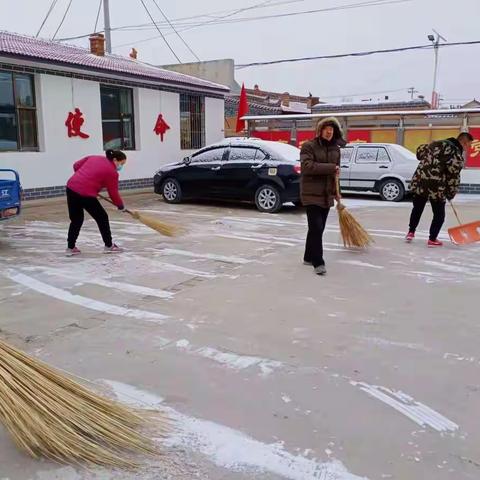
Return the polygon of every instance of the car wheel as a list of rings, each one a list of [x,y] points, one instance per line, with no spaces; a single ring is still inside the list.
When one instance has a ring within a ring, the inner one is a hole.
[[[381,184],[379,192],[382,200],[392,202],[399,202],[404,199],[405,193],[405,189],[403,185],[399,180],[393,179],[387,179]]]
[[[255,203],[259,211],[269,213],[275,213],[279,211],[282,205],[280,193],[276,187],[267,184],[259,187],[255,195]]]
[[[163,198],[167,203],[180,203],[182,199],[182,191],[179,182],[176,180],[172,178],[165,180],[162,186],[162,190],[161,190]]]

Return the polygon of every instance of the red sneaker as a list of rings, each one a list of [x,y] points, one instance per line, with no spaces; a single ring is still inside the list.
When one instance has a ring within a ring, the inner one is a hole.
[[[443,242],[442,242],[438,240],[428,240],[427,245],[430,248],[439,247],[443,246]]]
[[[114,244],[110,247],[105,246],[104,248],[104,252],[105,254],[122,253],[124,250],[120,247],[115,244]]]
[[[407,243],[411,243],[415,237],[415,233],[414,232],[410,232],[406,235],[405,239]]]
[[[81,251],[76,247],[72,248],[73,249],[67,248],[66,251],[66,256],[69,257],[81,254]]]

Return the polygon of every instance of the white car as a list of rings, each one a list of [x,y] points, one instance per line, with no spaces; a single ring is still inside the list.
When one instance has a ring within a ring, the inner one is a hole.
[[[341,152],[341,172],[340,181],[342,190],[351,191],[367,191],[378,192],[384,201],[399,202],[404,198],[409,189],[411,179],[418,165],[418,161],[415,155],[404,147],[396,144],[382,143],[358,143],[347,145]]]

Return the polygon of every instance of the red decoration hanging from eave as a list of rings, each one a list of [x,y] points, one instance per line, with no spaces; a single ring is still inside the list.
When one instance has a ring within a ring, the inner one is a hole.
[[[170,129],[170,127],[164,119],[162,114],[159,114],[153,131],[154,131],[156,135],[159,135],[162,142],[164,141],[164,136],[166,132]]]

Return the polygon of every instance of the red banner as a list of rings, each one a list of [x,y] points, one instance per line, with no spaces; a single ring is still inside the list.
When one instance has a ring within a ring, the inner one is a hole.
[[[480,168],[480,128],[473,128],[469,131],[474,138],[474,142],[472,143],[472,147],[467,157],[466,166],[470,168]]]
[[[312,140],[315,136],[315,132],[313,131],[298,131],[297,134],[297,145],[300,149],[301,148],[304,142]]]
[[[286,131],[252,131],[252,136],[264,140],[273,141],[277,141],[283,143],[290,143],[291,137],[290,132]]]
[[[370,143],[371,141],[371,131],[369,130],[349,130],[347,135],[347,139],[348,143]]]

